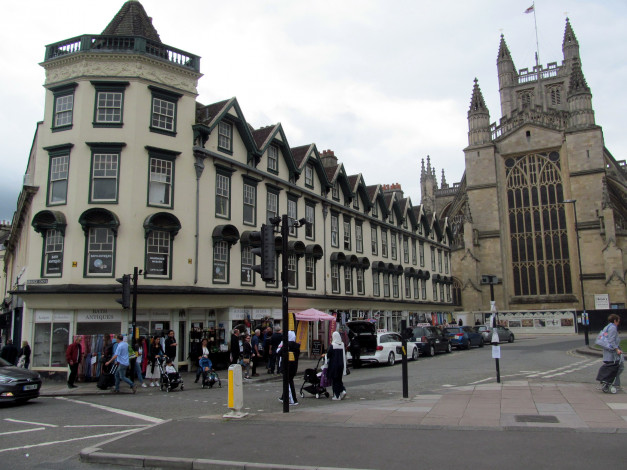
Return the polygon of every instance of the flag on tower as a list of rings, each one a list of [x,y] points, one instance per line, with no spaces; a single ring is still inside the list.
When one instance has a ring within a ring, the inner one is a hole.
[[[528,14],[534,12],[535,8],[535,4],[531,4],[533,5],[531,6],[524,11],[525,14]]]

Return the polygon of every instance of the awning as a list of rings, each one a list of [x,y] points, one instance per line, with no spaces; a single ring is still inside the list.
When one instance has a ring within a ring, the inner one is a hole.
[[[240,236],[238,229],[232,225],[229,224],[225,225],[220,225],[215,227],[212,234],[213,241],[222,241],[226,242],[230,245],[234,244],[239,240]]]
[[[414,277],[416,276],[416,272],[415,268],[411,267],[407,267],[406,269],[405,267],[404,273],[406,277]]]
[[[386,267],[385,263],[381,261],[375,261],[372,265],[372,270],[375,271],[381,272],[385,271]]]
[[[351,267],[355,268],[360,266],[359,258],[355,255],[350,255],[350,256],[347,261],[347,262]]]
[[[370,260],[366,257],[361,257],[360,256],[359,261],[361,268],[365,270],[370,268]]]
[[[311,244],[306,246],[306,250],[305,251],[308,256],[312,256],[314,259],[318,260],[322,258],[323,256],[323,251],[322,247],[318,244]]]
[[[112,230],[115,235],[120,224],[118,217],[112,212],[103,208],[91,208],[82,213],[79,218],[79,223],[82,227],[85,233],[87,234],[90,228],[108,228]]]
[[[66,220],[64,215],[62,212],[45,210],[39,212],[34,216],[31,224],[35,230],[43,236],[45,236],[47,230],[53,229],[59,231],[64,235],[66,225]]]
[[[343,264],[346,262],[346,257],[344,253],[342,252],[333,252],[330,257],[330,261],[334,263]]]
[[[295,313],[294,316],[296,320],[303,321],[329,321],[336,318],[335,317],[313,308],[311,308],[304,311]]]
[[[147,217],[144,222],[143,225],[145,232],[145,238],[153,231],[159,231],[170,232],[172,239],[177,235],[181,228],[181,224],[178,218],[173,214],[166,212],[158,212]]]
[[[288,244],[287,250],[289,255],[295,255],[299,258],[305,255],[306,247],[302,241],[289,241]]]

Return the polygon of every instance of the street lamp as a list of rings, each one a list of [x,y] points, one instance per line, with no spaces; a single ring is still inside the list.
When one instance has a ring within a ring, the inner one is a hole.
[[[589,340],[588,331],[589,325],[587,320],[587,316],[585,302],[584,286],[583,279],[582,266],[580,245],[577,215],[576,206],[576,200],[574,199],[563,200],[563,203],[573,204],[574,217],[575,221],[575,229],[577,237],[577,244],[579,267],[579,274],[580,284],[582,303],[583,312],[582,313],[582,323],[584,327],[584,333],[585,345],[589,345]]]

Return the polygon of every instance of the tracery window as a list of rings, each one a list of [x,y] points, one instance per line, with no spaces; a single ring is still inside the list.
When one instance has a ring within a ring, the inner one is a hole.
[[[507,184],[508,212],[512,258],[514,295],[551,295],[572,293],[571,269],[569,255],[563,191],[561,176],[560,156],[557,151],[525,155],[517,158],[509,158],[505,161]]]

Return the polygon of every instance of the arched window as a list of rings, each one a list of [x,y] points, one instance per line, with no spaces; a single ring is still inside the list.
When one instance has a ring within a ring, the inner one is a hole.
[[[516,158],[509,158],[505,161],[507,184],[507,197],[513,277],[514,294],[518,296],[535,295],[555,295],[572,293],[571,270],[568,247],[561,175],[560,154],[554,151],[526,155]]]
[[[116,215],[110,211],[102,208],[92,208],[82,213],[79,218],[79,222],[82,227],[86,237],[86,254],[84,275],[88,277],[114,277],[115,268],[115,254],[117,231],[120,224]]]

